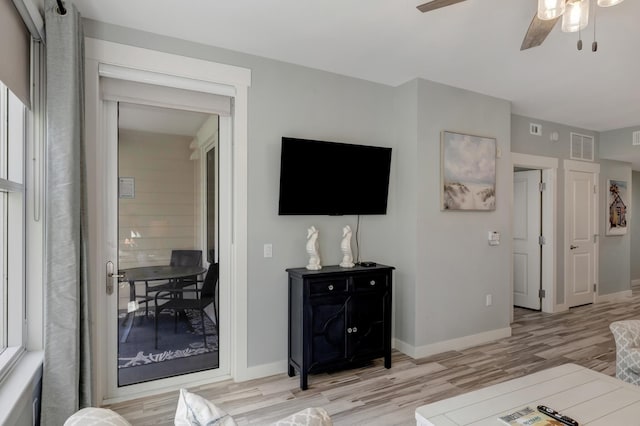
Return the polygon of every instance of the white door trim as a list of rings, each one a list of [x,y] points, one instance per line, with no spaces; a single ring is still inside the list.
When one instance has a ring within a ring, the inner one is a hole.
[[[559,160],[555,158],[517,153],[511,153],[512,167],[524,167],[542,170],[542,181],[546,184],[546,189],[543,193],[542,198],[543,207],[542,218],[543,225],[542,232],[546,240],[546,244],[542,246],[542,288],[545,292],[546,297],[542,299],[542,311],[546,313],[553,313],[559,311],[556,302],[557,272],[556,257],[555,253],[557,241],[557,221],[556,217],[557,205],[556,201],[557,185],[557,172]],[[513,298],[513,282],[511,282],[511,298]],[[513,207],[513,193],[511,193],[511,203]]]
[[[593,234],[597,239],[594,248],[594,266],[593,275],[597,291],[593,293],[593,298],[592,303],[596,303],[599,289],[599,233],[598,229],[599,219],[599,211],[598,207],[599,199],[599,182],[600,164],[565,159],[562,164],[563,168],[565,198],[564,201],[565,206],[564,210],[564,245],[563,250],[564,256],[564,302],[561,306],[562,311],[568,309],[567,296],[568,271],[567,266],[570,262],[570,253],[569,244],[565,243],[570,239],[569,223],[570,219],[568,210],[566,206],[570,201],[568,198],[569,190],[568,174],[572,171],[581,172],[592,173],[595,188],[592,199],[594,213],[593,230]]]
[[[125,69],[131,69],[136,79],[144,79],[145,72],[152,77],[143,82],[152,84],[183,88],[187,86],[194,90],[212,93],[219,89],[220,95],[231,96],[233,100],[232,119],[221,129],[220,140],[225,136],[234,141],[229,150],[231,185],[227,198],[231,201],[230,259],[225,264],[227,271],[220,270],[221,275],[228,274],[230,285],[230,303],[229,322],[232,326],[230,372],[235,381],[248,378],[247,329],[247,126],[248,89],[252,72],[248,69],[88,38],[85,38],[85,134],[87,142],[87,183],[89,190],[89,242],[91,282],[96,283],[92,296],[93,326],[104,323],[107,313],[107,297],[105,290],[106,234],[104,211],[108,199],[104,185],[106,151],[102,126],[104,113],[100,95],[100,66],[108,65],[107,70],[120,69],[119,77],[127,79]],[[108,397],[108,384],[103,371],[106,364],[108,347],[104,332],[94,329],[92,335],[96,402],[101,405]]]

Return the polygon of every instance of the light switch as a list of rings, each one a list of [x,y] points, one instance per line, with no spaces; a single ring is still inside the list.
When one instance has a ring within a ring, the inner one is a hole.
[[[489,231],[488,234],[488,242],[490,246],[496,246],[500,244],[500,233],[497,231]]]
[[[263,249],[263,254],[264,258],[272,258],[273,253],[272,250],[272,244],[270,243],[265,243]]]

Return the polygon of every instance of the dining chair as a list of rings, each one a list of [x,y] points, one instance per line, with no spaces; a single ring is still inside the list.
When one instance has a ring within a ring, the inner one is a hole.
[[[162,290],[169,288],[180,288],[197,285],[197,276],[181,278],[180,280],[170,280],[163,284],[150,285],[149,281],[145,281],[145,294],[137,297],[139,303],[145,303],[145,316],[148,317],[149,309],[149,302],[154,300],[154,294]],[[170,266],[201,266],[202,262],[202,251],[198,250],[180,250],[172,250],[171,253]]]
[[[154,320],[155,340],[155,348],[158,349],[158,325],[160,314],[166,310],[172,310],[174,318],[174,333],[177,333],[177,328],[179,312],[187,310],[200,311],[203,340],[205,349],[207,346],[205,320],[205,309],[212,303],[214,310],[216,335],[218,332],[218,316],[215,297],[217,284],[219,279],[219,265],[216,263],[211,263],[206,274],[201,288],[168,288],[157,292],[154,298],[155,304],[155,316]],[[197,298],[174,297],[178,295],[182,296],[190,293],[196,294]]]

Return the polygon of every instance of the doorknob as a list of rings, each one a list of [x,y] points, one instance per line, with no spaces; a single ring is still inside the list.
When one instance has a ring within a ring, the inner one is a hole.
[[[118,280],[126,276],[123,274],[114,274],[114,266],[113,262],[109,261],[106,264],[106,294],[111,295],[114,289],[113,280],[114,278]]]
[[[578,248],[578,246],[570,245],[570,249],[572,250]]]

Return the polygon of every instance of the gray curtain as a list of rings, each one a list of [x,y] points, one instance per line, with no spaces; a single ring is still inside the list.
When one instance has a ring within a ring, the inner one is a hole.
[[[91,386],[89,289],[87,268],[86,231],[86,207],[84,129],[84,40],[79,13],[70,1],[66,3],[67,13],[61,16],[55,0],[45,0],[45,9],[47,64],[47,104],[46,267],[44,325],[44,360],[42,406],[42,421],[44,425],[59,426],[78,409],[92,404]]]

